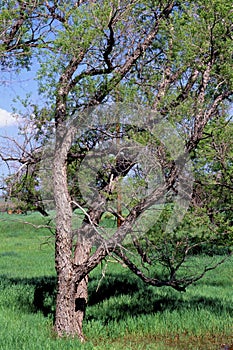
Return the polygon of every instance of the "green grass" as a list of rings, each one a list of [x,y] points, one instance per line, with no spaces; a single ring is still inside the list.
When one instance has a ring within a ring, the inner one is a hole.
[[[54,267],[54,245],[52,233],[45,229],[36,230],[33,226],[18,222],[19,220],[42,224],[44,220],[36,214],[25,216],[11,216],[0,214],[0,350],[42,350],[46,349],[57,350],[89,349],[100,350],[105,349],[120,350],[135,349],[139,350],[150,349],[163,350],[167,349],[220,350],[222,344],[232,344],[233,304],[232,284],[233,286],[232,259],[228,261],[218,269],[209,273],[205,278],[194,285],[189,287],[186,293],[180,293],[167,288],[155,288],[145,285],[126,269],[113,262],[109,262],[103,279],[101,266],[91,272],[89,290],[89,304],[84,325],[84,331],[88,341],[81,345],[77,339],[56,339],[53,329],[53,323],[56,277]],[[198,256],[194,258],[199,265],[207,258]]]

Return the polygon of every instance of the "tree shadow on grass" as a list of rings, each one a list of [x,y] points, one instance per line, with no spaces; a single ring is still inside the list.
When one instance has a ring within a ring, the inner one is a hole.
[[[97,304],[103,301],[112,297],[116,297],[120,295],[131,295],[136,292],[142,289],[145,285],[140,280],[128,275],[122,274],[123,275],[111,273],[105,278],[101,281],[99,281],[98,277],[90,278],[89,281],[89,297],[88,304],[89,306]]]
[[[104,279],[97,290],[98,280],[94,278],[90,280],[89,300],[88,305],[93,307],[99,303],[98,312],[88,312],[87,317],[88,320],[97,319],[101,319],[105,324],[112,320],[117,321],[125,319],[129,317],[155,313],[159,312],[179,310],[181,311],[205,309],[218,316],[225,313],[233,314],[233,305],[227,304],[219,297],[190,296],[188,299],[184,299],[182,293],[172,290],[167,287],[163,287],[163,292],[159,291],[156,287],[151,287],[145,284],[140,280],[135,277],[128,274],[121,275],[113,273]],[[115,298],[115,302],[110,302],[110,298]],[[121,297],[120,296],[124,297],[118,302],[117,297]],[[101,303],[104,302],[103,305],[103,312],[101,309]],[[128,296],[127,300],[124,296]],[[110,303],[106,303],[107,299]]]
[[[181,294],[168,288],[158,292],[158,289],[145,285],[142,281],[129,274],[117,274],[111,273],[108,277],[104,278],[98,288],[98,277],[94,277],[90,278],[89,289],[89,297],[87,314],[86,321],[95,320],[100,320],[106,324],[112,320],[117,321],[130,317],[166,311],[182,310],[205,309],[218,316],[224,313],[233,313],[233,306],[225,304],[220,297],[212,297],[194,296],[185,300]],[[56,284],[56,277],[41,277],[26,279],[28,278],[10,278],[6,276],[0,276],[0,290],[13,286],[17,286],[17,290],[13,297],[9,297],[9,302],[17,304],[17,308],[23,312],[33,313],[42,312],[45,317],[52,317],[54,320],[55,310]]]
[[[24,278],[10,278],[4,275],[0,276],[0,291],[6,288],[10,288],[14,286],[18,286],[17,294],[12,297],[9,297],[9,302],[12,301],[12,303],[17,304],[17,308],[22,311],[31,313],[42,312],[45,317],[50,316],[54,318],[55,307],[56,285],[56,277],[46,277]],[[29,287],[29,291],[27,290]]]

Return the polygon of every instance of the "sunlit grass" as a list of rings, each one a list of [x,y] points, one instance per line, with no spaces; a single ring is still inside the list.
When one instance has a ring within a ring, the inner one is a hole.
[[[25,277],[41,276],[55,274],[53,263],[54,249],[54,237],[53,232],[45,228],[38,229],[31,225],[39,226],[50,225],[50,222],[37,214],[23,215],[14,215],[0,214],[0,238],[1,242],[0,251],[0,274],[5,274],[6,272],[8,276]],[[28,224],[29,221],[32,225]]]

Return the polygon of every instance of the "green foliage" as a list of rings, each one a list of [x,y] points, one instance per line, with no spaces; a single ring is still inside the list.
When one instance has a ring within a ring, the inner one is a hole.
[[[232,136],[233,127],[232,120],[228,119],[226,115],[224,115],[215,120],[210,122],[206,127],[205,134],[196,151],[194,162],[195,166],[194,171],[195,171],[196,183],[195,187],[197,204],[200,203],[201,207],[205,207],[206,212],[210,219],[212,225],[215,225],[218,233],[223,235],[227,232],[232,244],[232,224],[233,220],[232,195],[233,161],[233,149]]]
[[[198,253],[205,253],[210,255],[217,254],[226,254],[233,250],[233,239],[231,229],[228,223],[218,222],[218,225],[212,223],[206,208],[200,208],[191,207],[184,217],[181,223],[178,224],[175,229],[171,232],[167,229],[167,223],[173,211],[173,205],[167,204],[161,211],[161,213],[155,225],[147,232],[146,236],[153,245],[159,256],[163,250],[164,258],[174,255],[174,262],[177,262],[184,257],[184,253],[187,248],[187,256]],[[227,227],[226,232],[222,231]]]
[[[11,199],[16,207],[23,212],[38,210],[40,211],[40,207],[43,212],[43,204],[41,200],[41,193],[39,189],[39,180],[35,176],[35,174],[31,175],[30,176],[28,173],[24,174],[16,180],[14,176],[7,178],[6,183],[10,193],[6,193],[6,197]]]
[[[0,16],[0,64],[3,68],[12,69],[16,68],[18,72],[23,68],[29,69],[32,61],[32,56],[31,43],[34,42],[34,44],[42,38],[42,33],[38,33],[38,27],[34,21],[33,23],[32,17],[35,9],[42,10],[43,6],[28,3],[27,5],[17,2],[9,0],[1,0],[0,5],[1,9]]]

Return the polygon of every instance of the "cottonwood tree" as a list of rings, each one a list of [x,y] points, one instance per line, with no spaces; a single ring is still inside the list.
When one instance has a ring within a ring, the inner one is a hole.
[[[56,306],[55,329],[58,335],[78,336],[83,341],[82,323],[87,302],[88,273],[110,254],[120,260],[143,281],[155,286],[169,286],[181,291],[218,264],[208,266],[199,271],[182,271],[188,256],[200,242],[190,240],[184,235],[192,223],[187,219],[183,226],[169,225],[169,231],[164,230],[174,209],[173,201],[191,201],[192,192],[190,186],[185,187],[189,173],[186,163],[188,156],[193,157],[212,122],[218,120],[221,109],[230,107],[233,89],[232,56],[232,1],[221,2],[217,0],[180,2],[172,1],[114,1],[108,2],[104,1],[56,2],[47,2],[44,8],[53,19],[50,25],[49,45],[43,47],[39,57],[41,69],[38,75],[39,90],[46,104],[42,111],[37,108],[31,116],[38,131],[37,137],[47,137],[53,128],[56,136],[53,152],[53,176],[52,180],[56,213],[55,260],[58,281]],[[105,158],[94,179],[94,187],[97,199],[89,203],[90,194],[81,188],[82,180],[86,176],[88,182],[91,173],[84,173],[88,166],[88,152],[92,151],[90,159],[98,159],[98,152],[105,154],[105,144],[110,142],[119,144],[116,152]],[[98,105],[111,106],[120,101],[145,106],[145,111],[150,107],[151,113],[139,111],[141,117],[126,125],[134,113],[122,108],[123,114],[111,125],[109,117],[105,123],[102,117],[95,119],[101,109]],[[147,209],[160,210],[163,204],[166,209],[157,221],[157,225],[149,230],[139,218]],[[121,220],[121,226],[109,235],[101,225],[101,219],[106,211]],[[169,129],[164,133],[166,123],[179,132],[184,142],[182,152],[173,153],[167,142],[178,145],[177,137]],[[74,231],[72,225],[73,212],[76,207],[84,214],[82,225]],[[121,214],[114,207],[117,194],[121,191],[125,207]],[[207,215],[206,224],[221,231],[221,220],[213,220]],[[140,154],[141,145],[148,150],[145,154],[153,171],[149,171]],[[159,262],[167,271],[162,275],[154,269]],[[139,151],[127,152],[133,142],[139,145]],[[157,167],[160,171],[157,183],[154,178]],[[163,133],[159,134],[155,131],[161,124]],[[74,181],[77,173],[81,176],[78,183]],[[131,201],[126,201],[131,190]],[[140,235],[135,234],[139,224]],[[151,181],[156,185],[150,187]]]

